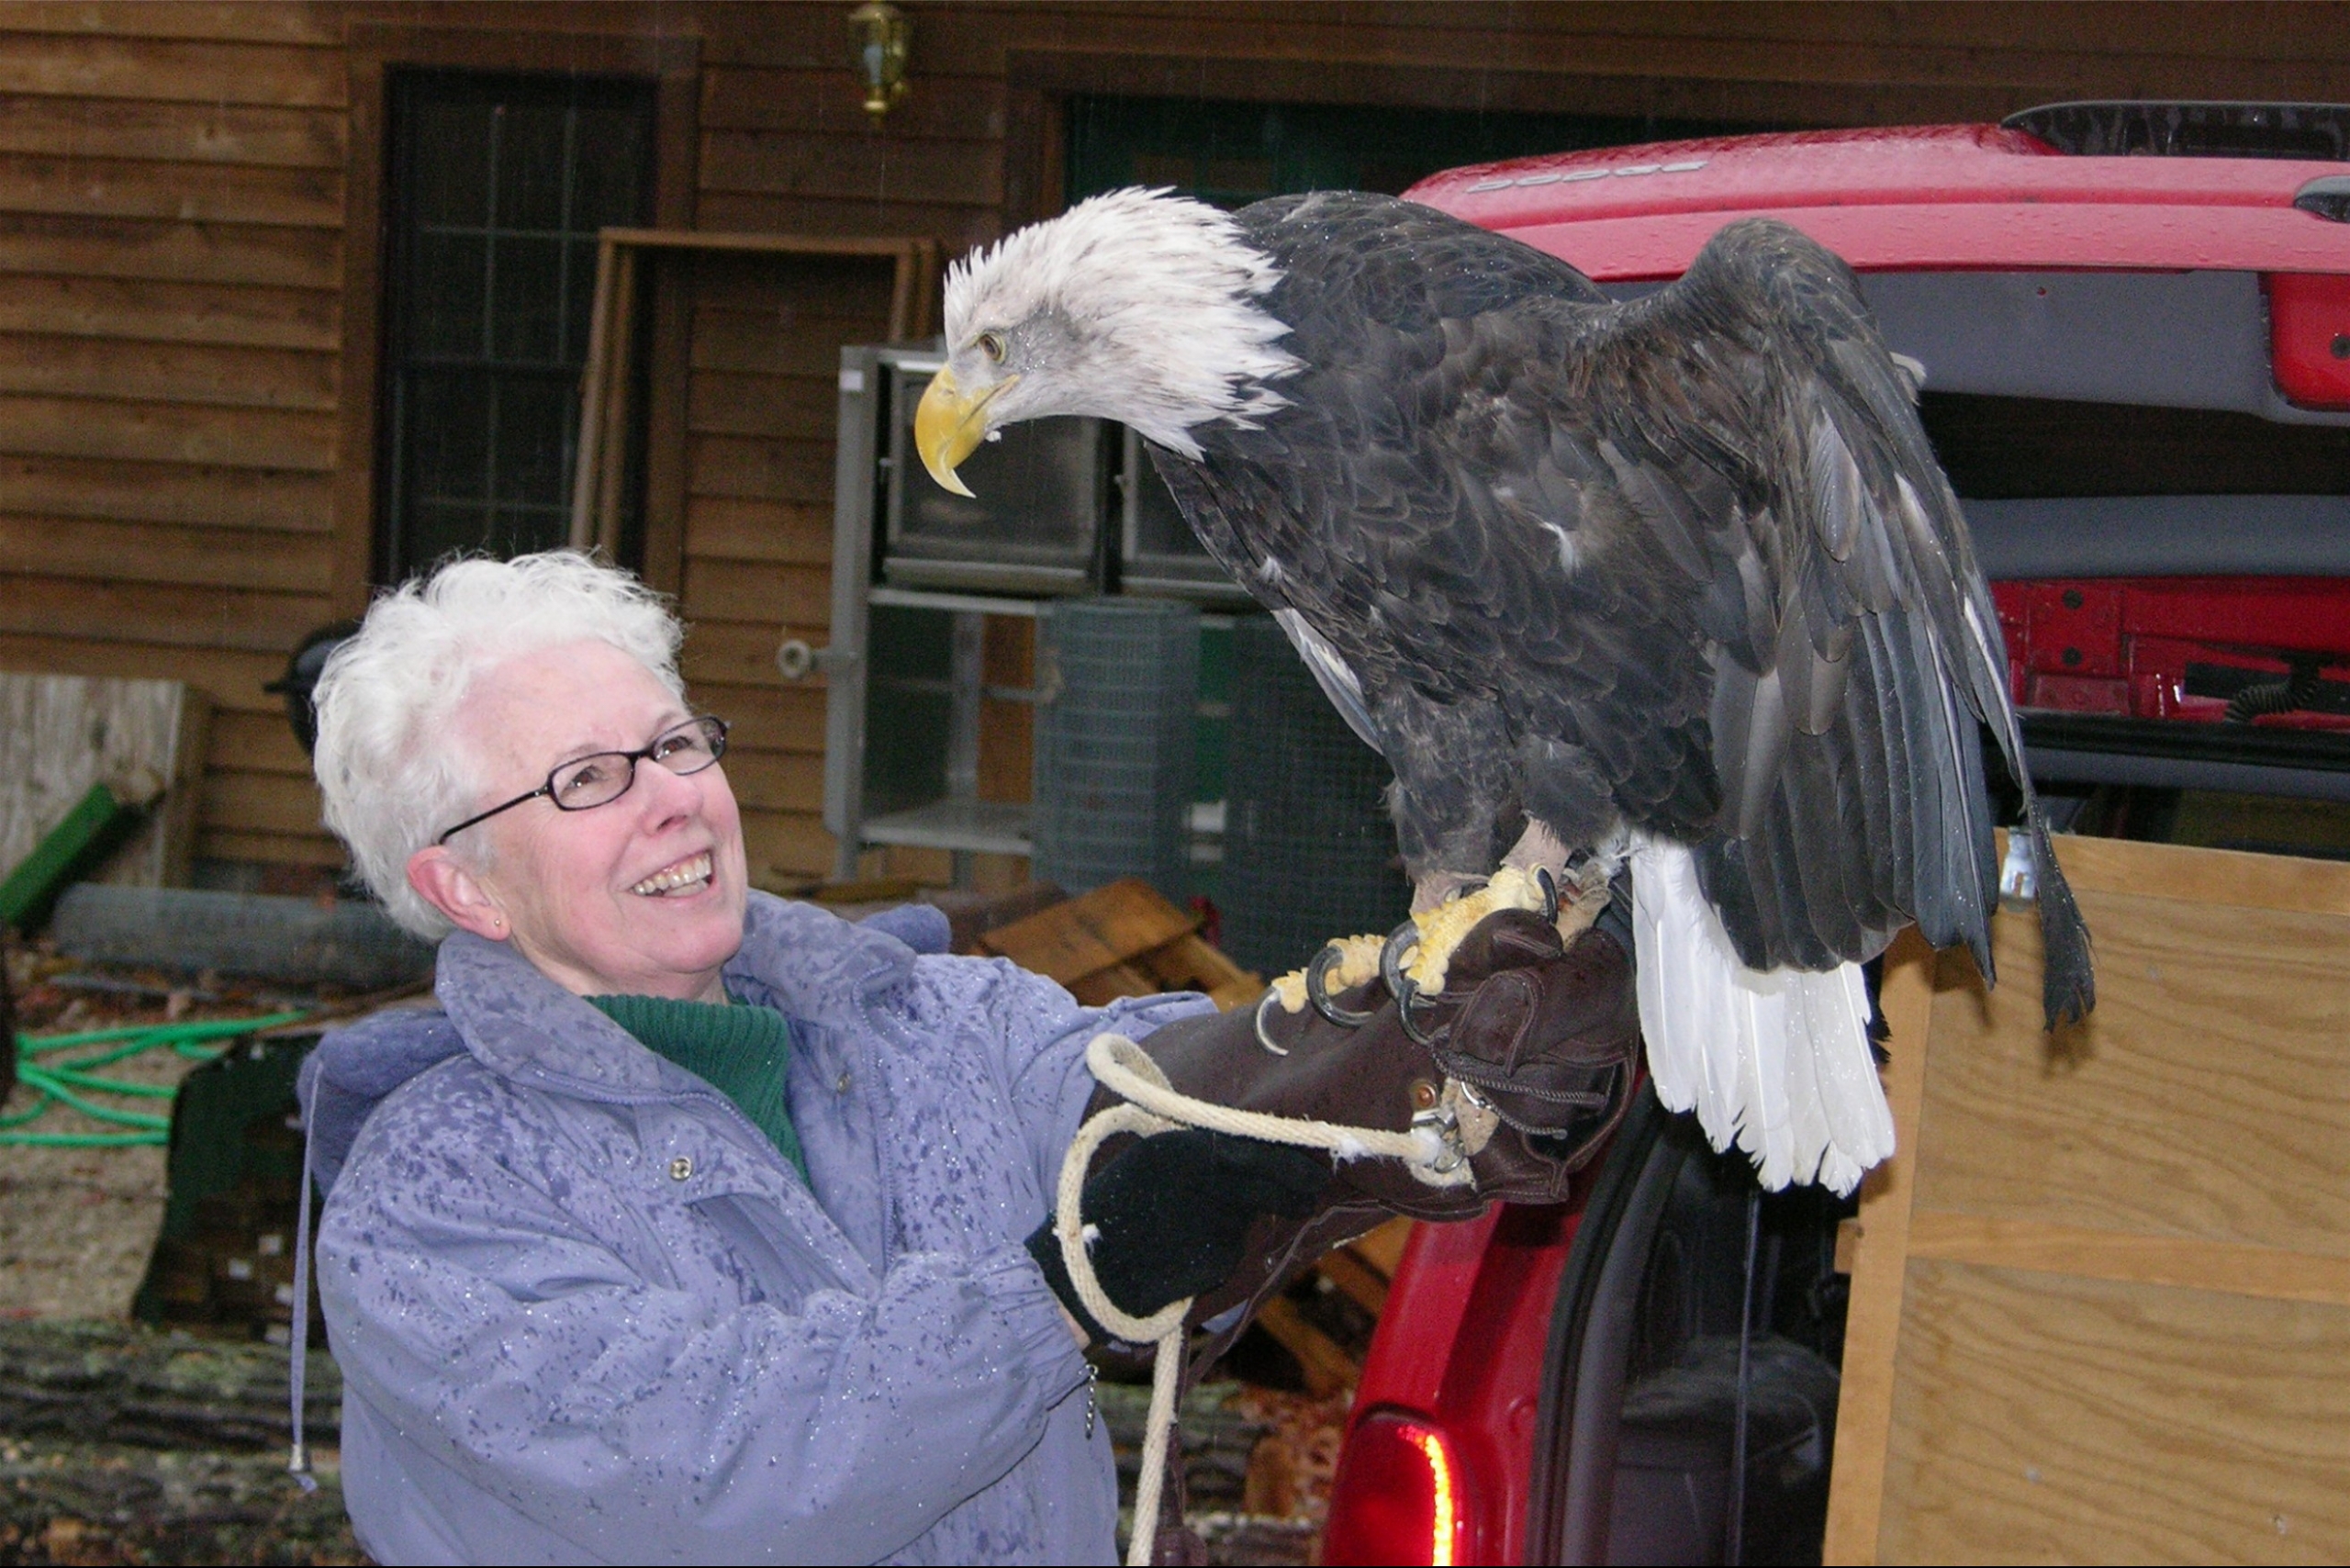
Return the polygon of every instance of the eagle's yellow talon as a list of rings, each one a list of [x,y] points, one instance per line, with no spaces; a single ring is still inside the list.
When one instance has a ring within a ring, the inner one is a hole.
[[[1325,976],[1326,984],[1337,991],[1347,991],[1367,984],[1379,976],[1384,937],[1377,935],[1360,935],[1335,939],[1326,946],[1337,948],[1338,956]]]
[[[1414,917],[1419,938],[1404,972],[1425,993],[1432,995],[1444,990],[1450,957],[1472,929],[1489,914],[1504,910],[1541,911],[1547,903],[1540,879],[1530,872],[1507,866],[1495,872],[1484,888],[1445,903]]]
[[[1304,970],[1300,969],[1282,975],[1271,982],[1271,987],[1283,1011],[1293,1014],[1303,1012],[1307,1002]]]

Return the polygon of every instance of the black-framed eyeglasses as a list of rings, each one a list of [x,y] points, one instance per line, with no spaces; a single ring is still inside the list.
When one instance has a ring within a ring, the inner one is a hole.
[[[560,811],[587,811],[616,801],[627,792],[634,781],[636,765],[643,759],[657,762],[673,774],[688,777],[716,764],[725,754],[729,725],[714,716],[699,716],[663,733],[644,747],[632,751],[599,752],[568,761],[552,770],[543,785],[458,823],[439,835],[435,843],[444,845],[453,834],[531,801],[544,797]]]

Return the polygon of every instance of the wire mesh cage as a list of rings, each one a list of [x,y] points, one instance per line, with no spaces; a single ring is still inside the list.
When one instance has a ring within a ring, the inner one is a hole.
[[[1170,600],[1102,598],[1059,600],[1040,608],[1032,828],[1034,873],[1076,893],[1126,877],[1141,877],[1180,902],[1188,893],[1189,808],[1194,769],[1200,618],[1195,606]]]
[[[1232,702],[1224,845],[1222,946],[1236,961],[1261,972],[1277,973],[1299,967],[1329,937],[1390,930],[1408,913],[1410,895],[1382,795],[1393,774],[1382,757],[1350,731],[1271,618],[1251,615],[1237,620],[1232,635]]]

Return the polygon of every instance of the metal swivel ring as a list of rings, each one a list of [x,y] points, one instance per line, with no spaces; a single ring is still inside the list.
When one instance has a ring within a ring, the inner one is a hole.
[[[1358,1011],[1341,1007],[1332,1000],[1327,988],[1327,973],[1343,956],[1337,943],[1329,943],[1323,947],[1306,968],[1304,980],[1306,994],[1314,1008],[1325,1019],[1339,1027],[1355,1028],[1369,1024],[1375,1014],[1368,1011]]]

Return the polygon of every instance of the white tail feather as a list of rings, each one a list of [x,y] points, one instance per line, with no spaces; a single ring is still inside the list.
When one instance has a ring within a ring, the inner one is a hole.
[[[1894,1149],[1894,1127],[1866,1036],[1867,1003],[1860,967],[1848,963],[1829,973],[1749,970],[1740,962],[1717,913],[1703,896],[1691,851],[1665,841],[1635,841],[1631,853],[1639,1002],[1652,1077],[1661,1101],[1672,1111],[1694,1111],[1717,1150],[1736,1145],[1749,1151],[1766,1190],[1813,1180],[1844,1193]]]

